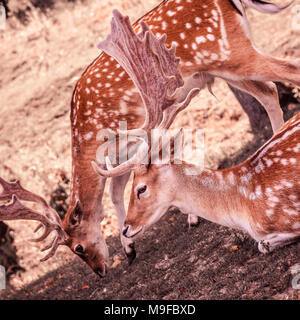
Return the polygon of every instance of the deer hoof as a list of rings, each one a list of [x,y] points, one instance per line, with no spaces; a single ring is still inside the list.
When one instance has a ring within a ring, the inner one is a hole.
[[[193,215],[189,215],[188,217],[188,221],[189,227],[198,227],[200,225],[201,219],[197,216]]]
[[[127,255],[128,265],[130,266],[132,264],[136,257],[136,251],[134,247],[134,244],[130,244],[129,246],[131,249],[131,250],[128,254],[125,250],[126,257]]]

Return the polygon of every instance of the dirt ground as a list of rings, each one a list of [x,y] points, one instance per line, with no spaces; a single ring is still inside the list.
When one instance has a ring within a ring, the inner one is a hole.
[[[7,290],[0,292],[0,299],[300,299],[300,292],[291,288],[291,267],[300,262],[300,243],[289,246],[267,255],[259,253],[254,242],[244,235],[203,220],[197,228],[188,229],[185,216],[177,212],[171,212],[159,223],[147,231],[140,240],[136,242],[137,258],[132,266],[128,266],[119,241],[117,221],[112,204],[106,191],[104,202],[104,210],[106,217],[102,224],[114,265],[105,279],[98,279],[87,266],[66,248],[60,248],[54,258],[47,262],[40,263],[42,244],[33,244],[27,241],[31,236],[36,222],[8,222],[13,229],[20,265],[27,271],[12,276]],[[157,4],[159,0],[81,0],[43,1],[33,0],[9,1],[11,10],[6,31],[0,31],[0,176],[6,179],[20,179],[24,186],[50,200],[52,194],[60,185],[69,194],[71,167],[70,130],[69,116],[71,95],[75,84],[86,67],[99,53],[96,44],[108,34],[112,8],[117,8],[130,16],[133,21]],[[222,81],[217,81],[213,89],[216,98],[204,90],[176,120],[173,127],[204,128],[206,148],[205,165],[211,168],[224,168],[239,163],[255,151],[270,135],[269,124],[259,133],[253,133],[247,117],[233,95]],[[248,11],[255,44],[266,53],[281,57],[300,58],[300,34],[292,29],[293,7],[277,15],[265,15],[252,10]],[[300,111],[300,104],[289,104],[285,119]],[[287,2],[273,0],[279,4]]]

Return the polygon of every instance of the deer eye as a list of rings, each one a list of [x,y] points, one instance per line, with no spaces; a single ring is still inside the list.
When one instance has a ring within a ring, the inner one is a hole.
[[[140,199],[140,195],[144,193],[147,189],[147,186],[145,185],[141,187],[137,190],[137,195],[138,199]]]
[[[77,245],[75,248],[75,252],[81,254],[85,253],[84,252],[84,249],[82,245]]]

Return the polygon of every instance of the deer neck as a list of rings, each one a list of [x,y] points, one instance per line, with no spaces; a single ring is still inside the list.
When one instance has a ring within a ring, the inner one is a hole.
[[[101,203],[105,185],[105,179],[97,175],[91,166],[91,162],[95,157],[96,149],[96,145],[91,144],[85,147],[85,152],[83,153],[79,150],[75,144],[73,144],[72,177],[70,195],[70,213],[76,205],[79,202],[84,214],[83,215],[83,220],[101,221],[103,217],[103,213]]]
[[[248,171],[241,175],[242,168],[239,166],[229,169],[223,170],[214,170],[204,169],[199,175],[187,175],[186,170],[190,170],[194,166],[185,164],[175,169],[176,173],[176,180],[181,184],[176,193],[174,205],[179,208],[182,212],[189,214],[193,214],[218,224],[246,231],[255,238],[257,237],[252,227],[253,223],[250,209],[248,206],[247,198],[253,190],[251,183],[251,175]]]

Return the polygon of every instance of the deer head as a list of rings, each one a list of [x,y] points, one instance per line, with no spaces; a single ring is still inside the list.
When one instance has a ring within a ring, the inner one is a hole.
[[[182,166],[190,166],[186,162],[182,161],[183,139],[183,130],[181,129],[173,136],[167,138],[164,144],[161,142],[158,154],[156,158],[151,158],[152,162],[147,165],[141,163],[135,166],[133,173],[134,173],[129,205],[127,215],[122,232],[124,236],[130,238],[142,233],[147,227],[155,223],[172,207],[176,206],[176,198],[182,190],[180,187],[182,178],[186,174]],[[170,155],[169,159],[162,160],[163,150],[170,149],[165,153]],[[175,143],[181,152],[179,154],[175,152]],[[111,165],[107,163],[108,168]]]
[[[0,184],[4,190],[0,194],[0,200],[9,201],[11,202],[7,205],[0,206],[0,220],[35,220],[41,222],[35,232],[44,227],[44,233],[38,238],[30,240],[36,242],[45,240],[52,232],[55,232],[55,236],[48,245],[43,248],[42,251],[50,250],[46,256],[40,261],[45,261],[52,257],[60,245],[66,245],[89,265],[96,274],[103,278],[105,271],[105,267],[108,257],[108,251],[104,240],[99,230],[100,225],[95,223],[91,225],[90,221],[83,221],[83,209],[77,201],[75,208],[69,207],[67,222],[63,223],[55,210],[48,206],[47,202],[41,197],[23,188],[19,181],[9,183],[0,177]],[[42,214],[26,206],[20,201],[33,202],[37,204],[41,207]],[[89,224],[89,228],[86,228],[85,224]]]
[[[101,228],[100,224],[104,216],[99,215],[97,209],[93,212],[88,212],[88,209],[83,206],[79,200],[73,205],[71,205],[62,224],[64,230],[70,239],[67,244],[70,249],[91,267],[92,270],[101,278],[104,276],[108,267],[108,261],[109,255],[107,246],[104,238],[101,232]]]

